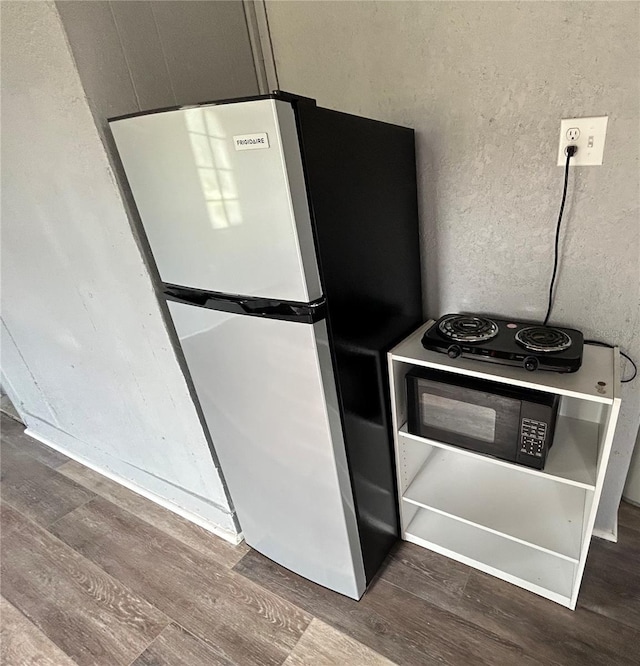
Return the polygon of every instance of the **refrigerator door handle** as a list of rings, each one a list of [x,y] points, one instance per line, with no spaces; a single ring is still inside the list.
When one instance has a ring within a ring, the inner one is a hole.
[[[256,297],[237,296],[178,286],[164,283],[163,288],[164,295],[168,300],[180,303],[224,312],[312,324],[326,318],[326,304],[324,298],[318,299],[309,303],[304,303]]]
[[[243,299],[239,302],[247,313],[251,313],[265,311],[278,307],[283,302],[275,300],[260,298],[254,298],[250,299]]]
[[[163,287],[163,292],[166,298],[170,300],[188,305],[193,305],[205,308],[208,296],[204,292],[193,289],[182,289],[177,287],[173,287],[165,284]]]

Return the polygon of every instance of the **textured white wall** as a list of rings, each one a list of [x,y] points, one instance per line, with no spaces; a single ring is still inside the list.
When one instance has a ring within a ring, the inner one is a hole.
[[[608,114],[609,123],[604,167],[573,168],[562,246],[563,255],[552,322],[581,328],[586,336],[618,344],[640,362],[639,88],[640,6],[637,2],[268,2],[267,7],[280,88],[316,98],[321,105],[416,128],[423,251],[425,314],[434,317],[449,311],[472,311],[535,320],[543,319],[552,261],[554,232],[562,188],[562,169],[556,166],[560,118]],[[640,380],[624,386],[622,413],[598,521],[599,530],[613,531],[617,508],[638,426],[640,407]]]
[[[204,523],[235,533],[232,514],[187,385],[164,324],[147,267],[136,244],[115,179],[88,104],[55,5],[47,2],[2,2],[2,321],[3,345],[2,368],[8,387],[30,430],[74,456],[157,495],[201,518]]]

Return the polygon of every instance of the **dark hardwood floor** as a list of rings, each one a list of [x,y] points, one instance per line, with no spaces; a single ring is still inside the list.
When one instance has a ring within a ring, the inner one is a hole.
[[[0,662],[6,666],[42,665],[189,666],[229,665],[346,666],[396,664],[514,665],[545,664],[567,666],[640,664],[640,509],[622,503],[618,544],[594,539],[576,612],[408,543],[399,543],[364,598],[358,603],[303,580],[243,545],[234,546],[25,436],[21,424],[2,415],[1,434],[1,625]]]

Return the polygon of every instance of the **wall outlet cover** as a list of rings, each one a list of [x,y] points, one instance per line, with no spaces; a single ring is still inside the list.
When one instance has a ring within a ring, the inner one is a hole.
[[[568,119],[561,119],[560,137],[557,166],[564,166],[566,162],[566,155],[565,150],[567,146],[574,145],[578,148],[577,153],[571,158],[570,166],[602,165],[608,118],[607,116],[582,118]]]

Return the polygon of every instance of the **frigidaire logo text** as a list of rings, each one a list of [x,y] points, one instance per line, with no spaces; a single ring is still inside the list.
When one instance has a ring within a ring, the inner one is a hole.
[[[237,145],[259,144],[266,144],[265,140],[262,136],[261,138],[251,139],[237,139],[236,142]]]
[[[234,146],[236,151],[263,149],[269,148],[269,141],[267,133],[253,133],[251,134],[246,134],[233,136]]]

